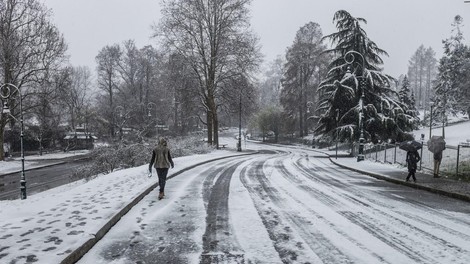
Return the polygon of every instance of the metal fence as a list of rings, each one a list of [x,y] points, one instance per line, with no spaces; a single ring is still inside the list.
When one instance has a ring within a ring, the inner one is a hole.
[[[470,144],[466,143],[462,143],[457,146],[447,146],[443,152],[443,156],[440,168],[440,173],[450,176],[461,178],[470,179]],[[384,143],[382,144],[366,144],[364,147],[364,154],[366,159],[384,163],[395,164],[400,164],[406,167],[406,151],[399,149],[399,144],[388,144]],[[433,153],[428,150],[426,144],[423,144],[423,148],[419,150],[421,160],[418,166],[419,169],[427,171],[433,171],[434,162],[433,159]],[[355,144],[353,154],[357,157],[358,144]]]

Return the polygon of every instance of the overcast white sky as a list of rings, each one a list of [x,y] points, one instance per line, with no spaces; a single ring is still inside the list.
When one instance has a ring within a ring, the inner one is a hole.
[[[317,22],[321,26],[324,36],[336,31],[332,19],[335,12],[341,9],[346,10],[356,17],[363,17],[369,22],[364,26],[369,37],[381,48],[389,52],[389,58],[383,58],[385,71],[395,77],[407,72],[408,60],[421,44],[434,49],[439,59],[442,54],[442,40],[449,37],[454,16],[458,14],[464,18],[464,32],[466,43],[470,43],[470,25],[470,9],[470,3],[466,4],[463,0],[300,0],[253,0],[251,7],[252,24],[253,30],[259,37],[266,60],[271,61],[278,55],[283,55],[287,47],[291,45],[297,30],[309,21]],[[94,70],[95,64],[95,57],[100,49],[106,45],[121,43],[125,40],[134,39],[139,48],[148,44],[155,44],[154,40],[150,39],[152,24],[160,19],[159,0],[40,0],[55,13],[53,18],[59,29],[64,35],[69,45],[72,65],[89,66]]]

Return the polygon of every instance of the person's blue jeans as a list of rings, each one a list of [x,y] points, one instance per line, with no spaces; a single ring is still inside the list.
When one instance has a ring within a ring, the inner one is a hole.
[[[166,168],[156,168],[157,173],[159,181],[160,191],[160,192],[164,192],[164,190],[166,182],[168,171],[170,169]]]

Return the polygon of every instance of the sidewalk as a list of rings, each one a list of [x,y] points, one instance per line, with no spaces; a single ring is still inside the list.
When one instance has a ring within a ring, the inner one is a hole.
[[[433,178],[433,175],[429,173],[425,173],[418,171],[416,174],[417,182],[413,183],[412,181],[406,182],[405,180],[408,174],[406,168],[401,168],[396,165],[379,163],[367,160],[357,162],[357,158],[353,157],[339,157],[335,159],[334,155],[330,155],[330,160],[336,165],[358,172],[369,175],[375,178],[410,187],[424,190],[462,200],[470,202],[470,183],[468,182],[459,181],[443,178]]]
[[[24,200],[14,200],[0,201],[0,263],[74,263],[104,236],[114,224],[144,197],[155,189],[158,185],[158,177],[154,174],[150,179],[147,175],[148,171],[148,164],[133,168],[119,171],[98,177],[91,181],[80,181],[33,195]],[[168,178],[172,178],[195,166],[207,163],[208,161],[241,155],[253,154],[255,152],[242,154],[232,151],[219,151],[207,154],[175,158],[175,169],[171,169]]]

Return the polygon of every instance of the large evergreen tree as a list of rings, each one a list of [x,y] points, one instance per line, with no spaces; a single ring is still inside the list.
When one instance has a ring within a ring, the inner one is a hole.
[[[359,119],[361,111],[363,112],[363,126],[365,139],[375,142],[382,140],[402,140],[406,131],[410,131],[415,120],[412,115],[407,114],[406,106],[398,100],[398,95],[391,87],[392,77],[383,73],[380,67],[383,63],[381,56],[387,55],[386,51],[379,48],[367,35],[360,23],[366,23],[366,19],[353,17],[347,11],[341,10],[335,13],[334,18],[338,32],[323,37],[330,40],[335,47],[327,52],[333,55],[334,59],[330,64],[328,74],[321,84],[319,89],[320,97],[320,110],[322,114],[317,131],[325,136],[334,136],[338,134],[341,140],[354,141],[359,138]],[[335,133],[337,128],[339,133]],[[361,104],[361,95],[363,99]]]
[[[418,120],[418,112],[416,108],[415,94],[414,93],[410,88],[410,83],[406,75],[403,80],[402,85],[398,93],[398,97],[400,102],[403,103],[405,108],[403,108],[408,115],[412,116],[417,120]],[[417,122],[415,124],[415,128],[417,128]]]
[[[432,82],[436,77],[437,65],[437,61],[435,57],[435,51],[430,47],[425,49],[424,45],[421,45],[412,56],[409,61],[408,72],[408,77],[410,84],[410,88],[416,96],[416,99],[418,108],[425,108],[426,105],[428,105],[431,95],[432,89]]]
[[[470,92],[468,86],[470,82],[470,48],[464,44],[463,34],[461,31],[461,25],[463,21],[462,17],[456,16],[454,20],[452,33],[454,33],[451,37],[443,41],[444,47],[444,56],[439,60],[438,74],[434,89],[435,94],[436,116],[437,120],[445,119],[448,114],[455,114],[459,112],[466,112],[470,115]]]

